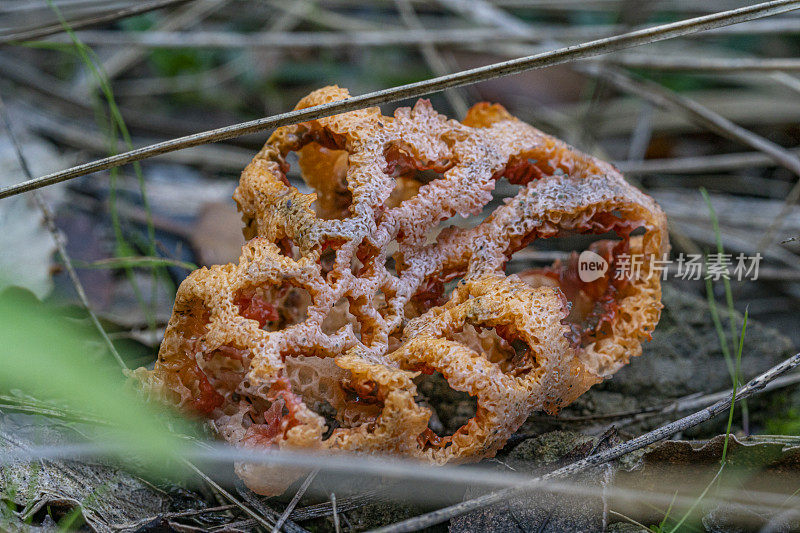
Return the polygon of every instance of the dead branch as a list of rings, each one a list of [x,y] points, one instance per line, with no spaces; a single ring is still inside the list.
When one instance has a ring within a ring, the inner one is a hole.
[[[800,353],[798,353],[756,377],[743,386],[735,396],[731,393],[724,398],[705,408],[619,445],[530,480],[522,485],[491,493],[397,523],[374,530],[375,533],[396,533],[416,531],[445,521],[455,517],[515,498],[541,487],[542,482],[547,480],[566,477],[613,460],[707,421],[731,408],[731,403],[742,400],[763,392],[767,384],[786,372],[800,365]]]

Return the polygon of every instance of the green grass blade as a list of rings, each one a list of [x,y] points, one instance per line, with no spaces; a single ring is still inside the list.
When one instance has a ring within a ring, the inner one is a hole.
[[[724,248],[722,242],[719,224],[716,212],[711,202],[710,197],[706,189],[701,186],[700,191],[705,201],[707,206],[715,237],[717,253],[721,255],[724,254]],[[730,342],[733,347],[736,339],[737,338],[735,322],[735,310],[733,302],[733,297],[729,276],[723,276],[722,278],[725,291],[726,300],[729,316],[729,325],[731,333]]]
[[[707,300],[712,320],[718,337],[719,343],[725,359],[731,379],[732,383],[735,381],[735,368],[726,336],[719,315],[713,291],[713,284],[710,278],[705,278]],[[707,258],[704,262],[707,263]]]
[[[127,256],[125,257],[115,257],[89,262],[75,262],[76,268],[93,269],[112,269],[135,268],[170,267],[177,267],[192,271],[198,269],[198,266],[192,263],[173,259],[159,257],[137,256]]]
[[[727,425],[726,434],[723,449],[721,461],[724,465],[726,463],[728,444],[734,411],[735,403],[735,398],[737,393],[739,381],[739,377],[741,366],[741,358],[748,317],[748,308],[745,311],[743,324],[739,340],[736,358],[735,376],[733,388],[733,392]]]
[[[47,0],[48,6],[53,10],[72,43],[80,59],[89,70],[105,99],[109,113],[109,125],[108,129],[109,149],[111,155],[117,154],[117,133],[121,134],[128,150],[133,149],[131,136],[115,100],[109,80],[102,70],[102,63],[93,51],[80,40],[52,0]],[[118,212],[116,208],[118,172],[115,170],[109,173],[111,177],[109,202],[117,246],[117,255],[133,255],[130,247],[124,238]],[[151,256],[157,255],[155,231],[150,204],[147,196],[146,185],[139,162],[134,162],[133,167],[138,180],[140,193],[145,211],[148,242],[147,254]],[[145,303],[132,271],[127,270],[126,274],[133,287],[135,295],[143,309],[147,321],[151,330],[156,331],[155,309],[148,309]],[[159,278],[168,279],[166,273],[158,269],[153,269],[151,303],[155,308]]]
[[[663,518],[657,527],[657,531],[661,532],[665,531],[666,524],[669,519],[672,510],[676,499],[677,498],[678,490],[676,490],[673,495],[673,497],[667,509]]]
[[[718,479],[724,469],[724,465],[721,465],[718,471],[699,496],[697,500],[692,505],[677,523],[670,531],[672,533],[677,533],[686,521],[705,497],[708,492]]]
[[[738,336],[736,330],[735,310],[731,285],[729,276],[722,276],[729,321],[730,333],[730,351],[728,348],[729,344],[724,338],[722,327],[715,306],[712,316],[716,314],[715,324],[722,348],[726,358],[726,363],[733,383],[735,380],[735,371],[730,357],[731,350],[735,350],[736,346],[736,340]],[[717,252],[721,257],[724,252],[719,224],[716,212],[711,202],[710,197],[706,189],[701,186],[700,191],[706,203],[714,232]],[[744,399],[741,403],[743,422],[743,427],[747,427],[745,421],[748,417],[748,402]],[[711,287],[710,280],[706,279],[706,285],[707,293],[712,300],[713,298],[713,291],[709,288]]]

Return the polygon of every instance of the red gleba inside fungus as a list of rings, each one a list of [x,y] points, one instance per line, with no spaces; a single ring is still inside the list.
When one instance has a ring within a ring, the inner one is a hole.
[[[261,298],[260,296],[254,294],[249,296],[245,296],[241,295],[234,300],[235,305],[239,308],[239,312],[243,317],[257,321],[262,328],[270,322],[278,320],[279,316],[277,309],[273,304]]]
[[[436,113],[425,99],[411,108],[398,108],[392,117],[370,108],[277,129],[244,171],[234,197],[242,213],[246,242],[239,263],[196,270],[181,284],[154,371],[136,370],[146,389],[208,419],[221,437],[234,445],[401,455],[439,464],[470,461],[493,455],[533,410],[554,413],[641,353],[641,346],[659,320],[660,281],[643,259],[668,252],[665,216],[653,200],[628,184],[616,169],[514,118],[499,105],[476,104],[461,123]],[[592,281],[581,281],[575,258],[537,271],[507,276],[504,267],[516,251],[540,240],[572,233],[605,234],[614,231],[620,240],[595,242],[591,249],[611,264],[607,272]],[[427,427],[433,411],[418,397],[415,379],[439,372],[451,387],[476,399],[477,413],[451,435],[438,436]],[[241,463],[236,470],[250,488],[262,494],[278,494],[303,473],[297,470]],[[438,227],[443,220],[480,213],[501,178],[520,186],[519,191],[474,227]],[[326,86],[300,101],[298,109],[348,98],[347,90]],[[614,266],[623,253],[639,259],[643,266],[639,278],[615,280]],[[289,183],[287,156],[297,152],[303,180],[316,192],[305,195]]]
[[[210,415],[216,409],[223,405],[224,401],[224,397],[217,392],[211,384],[205,374],[197,367],[196,377],[199,388],[199,394],[192,400],[191,404],[194,410],[203,415]]]

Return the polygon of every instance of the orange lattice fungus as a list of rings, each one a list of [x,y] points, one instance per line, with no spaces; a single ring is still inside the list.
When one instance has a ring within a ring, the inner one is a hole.
[[[426,99],[411,108],[400,108],[387,117],[374,107],[278,129],[244,171],[234,197],[244,217],[246,242],[239,263],[198,269],[181,284],[154,371],[136,371],[148,390],[208,419],[224,440],[239,446],[394,454],[439,464],[474,460],[493,455],[533,410],[554,413],[641,353],[640,343],[649,336],[660,316],[660,276],[652,275],[650,259],[668,251],[665,215],[651,198],[629,185],[616,169],[514,118],[501,105],[477,104],[461,123],[436,113]],[[575,233],[602,234],[614,232],[617,238],[595,242],[590,249],[611,265],[599,278],[582,282],[575,259],[518,275],[504,274],[512,254],[538,240]],[[430,427],[431,409],[416,391],[419,380],[439,372],[452,389],[471,395],[477,402],[476,414],[451,435],[436,434]],[[236,471],[253,490],[266,495],[282,492],[299,473],[242,463]],[[504,178],[521,188],[475,227],[449,226],[435,233],[441,223],[456,215],[477,215],[490,202],[496,182]],[[302,99],[298,109],[345,98],[347,90],[328,86]],[[316,193],[304,194],[289,183],[287,156],[295,151],[303,178]],[[617,279],[613,267],[622,256],[639,260],[641,271],[638,277]]]

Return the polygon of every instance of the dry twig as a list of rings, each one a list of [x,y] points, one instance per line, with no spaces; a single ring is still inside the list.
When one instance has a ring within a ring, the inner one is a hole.
[[[265,519],[265,518],[248,507],[241,502],[217,483],[211,478],[191,462],[185,459],[182,462],[208,484],[221,494],[228,500],[239,508],[253,519],[260,525],[269,529],[272,524]]]
[[[518,486],[491,493],[391,525],[373,530],[382,533],[396,533],[416,531],[443,522],[452,518],[518,497],[540,487],[543,481],[570,476],[590,468],[613,460],[707,421],[731,408],[731,403],[745,399],[762,392],[766,385],[784,373],[800,365],[800,352],[751,380],[738,391],[734,397],[732,393],[710,406],[609,449],[563,467]]]
[[[283,525],[289,517],[299,501],[305,493],[317,474],[319,470],[314,470],[305,479],[285,509],[281,514],[276,523],[272,529],[272,533],[278,533]]]
[[[330,495],[330,499],[332,508],[333,518],[335,530],[335,533],[341,533],[341,529],[339,517],[337,510],[336,503],[336,498],[335,493],[332,492]]]

